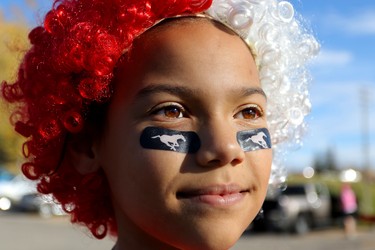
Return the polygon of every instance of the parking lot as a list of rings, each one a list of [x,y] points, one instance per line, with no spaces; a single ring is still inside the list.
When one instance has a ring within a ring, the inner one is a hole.
[[[42,219],[36,215],[24,214],[0,213],[0,250],[68,250],[110,250],[114,243],[112,239],[97,240],[90,238],[89,234],[81,228],[70,224],[67,217],[56,217],[48,219]],[[264,233],[245,233],[236,245],[231,249],[236,250],[292,250],[296,249],[315,250],[375,250],[375,228],[367,226],[360,228],[357,238],[349,240],[345,238],[341,229],[337,228],[326,228],[314,231],[302,236],[297,236],[286,234]]]

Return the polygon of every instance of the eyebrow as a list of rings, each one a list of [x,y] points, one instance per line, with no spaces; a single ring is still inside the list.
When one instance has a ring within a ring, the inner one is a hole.
[[[191,96],[198,92],[196,90],[181,86],[177,86],[166,84],[159,84],[157,85],[151,85],[146,87],[142,89],[137,93],[137,97],[144,97],[152,94],[159,93],[167,93],[178,96]],[[258,87],[251,87],[247,88],[245,87],[243,88],[236,89],[232,91],[234,95],[236,95],[240,97],[245,97],[258,94],[263,96],[266,100],[268,98],[262,88]]]
[[[247,88],[243,88],[238,91],[242,94],[239,95],[244,97],[253,95],[257,94],[262,95],[267,101],[267,96],[263,89],[259,87],[251,87]]]
[[[138,92],[137,97],[144,97],[152,94],[159,93],[168,93],[174,95],[186,96],[190,96],[194,94],[195,91],[191,89],[181,86],[175,86],[167,84],[159,84],[157,85],[151,85],[146,87],[142,89]]]

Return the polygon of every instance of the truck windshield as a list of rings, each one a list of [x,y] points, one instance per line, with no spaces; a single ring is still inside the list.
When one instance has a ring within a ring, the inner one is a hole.
[[[286,195],[305,195],[305,188],[302,186],[288,186],[282,193]]]

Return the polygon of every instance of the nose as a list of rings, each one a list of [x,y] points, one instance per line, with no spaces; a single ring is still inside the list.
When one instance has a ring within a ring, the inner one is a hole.
[[[225,126],[222,122],[212,122],[212,124],[206,124],[198,131],[201,142],[201,146],[196,155],[196,160],[199,166],[206,167],[220,167],[228,165],[231,166],[235,166],[243,162],[245,157],[245,153],[242,149],[237,141],[236,136],[237,130],[229,124]]]

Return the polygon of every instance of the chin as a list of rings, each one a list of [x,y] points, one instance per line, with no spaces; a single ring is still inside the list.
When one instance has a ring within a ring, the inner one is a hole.
[[[187,244],[186,245],[179,248],[179,249],[186,250],[203,250],[201,249],[208,250],[227,250],[234,246],[242,234],[242,233],[235,235],[232,233],[228,234],[219,234],[207,236],[206,238],[199,241],[195,241],[195,242],[192,241]]]
[[[249,224],[244,225],[243,221],[242,221],[238,223],[212,223],[211,226],[200,228],[195,228],[195,232],[189,240],[185,239],[187,243],[179,246],[178,249],[189,250],[227,250],[234,246]]]

